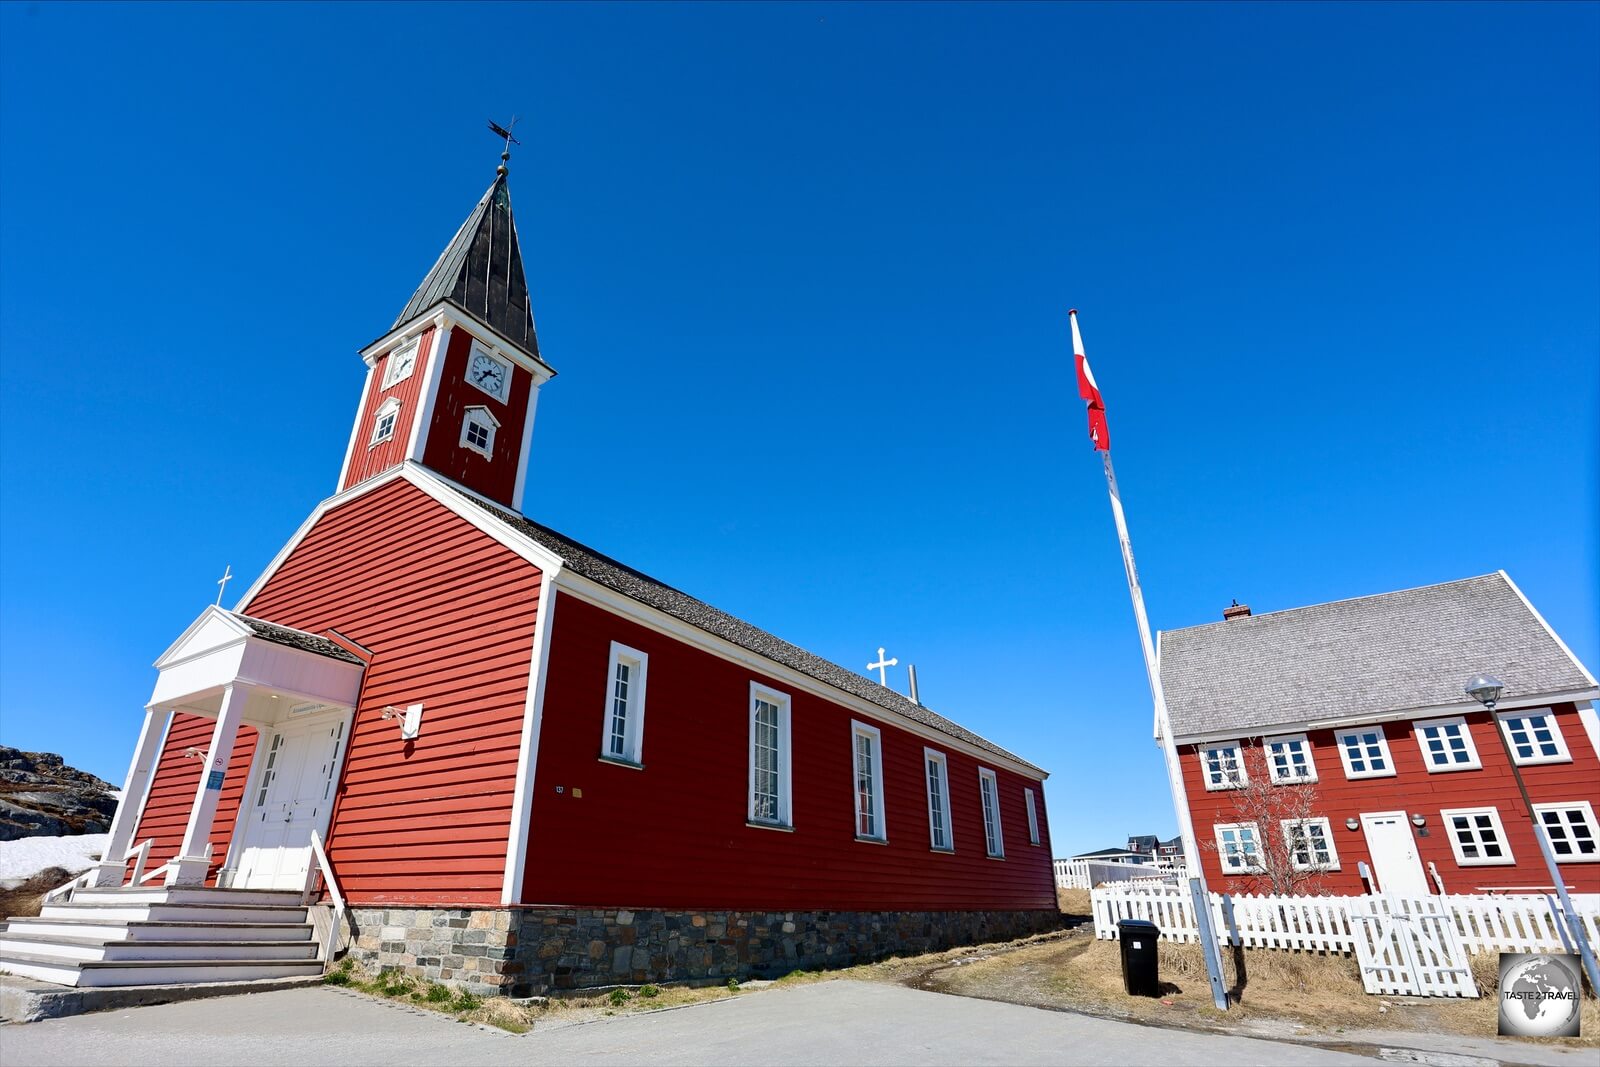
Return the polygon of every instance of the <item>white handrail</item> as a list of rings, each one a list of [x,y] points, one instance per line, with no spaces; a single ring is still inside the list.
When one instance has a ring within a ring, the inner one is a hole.
[[[318,960],[330,961],[337,950],[340,931],[346,911],[345,901],[326,853],[321,836],[314,828],[310,836],[312,861],[308,866],[303,894],[303,903],[310,904],[316,874],[320,871],[325,885],[333,902],[333,913],[326,941],[319,948]]]
[[[84,886],[95,870],[91,869],[80,874],[68,882],[53,889],[46,893],[43,898],[43,903],[53,903],[69,895],[74,890]],[[146,839],[123,856],[122,863],[125,868],[129,859],[137,859],[134,871],[134,881],[136,885],[155,839]]]

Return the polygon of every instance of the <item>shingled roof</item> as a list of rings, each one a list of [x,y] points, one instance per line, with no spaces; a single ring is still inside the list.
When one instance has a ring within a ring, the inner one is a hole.
[[[464,310],[536,358],[539,353],[521,254],[512,213],[506,174],[499,174],[407,303],[391,329],[398,328],[443,300]]]
[[[466,500],[561,558],[565,567],[590,580],[784,666],[941,733],[1040,773],[1046,772],[1001,747],[860,674],[826,660],[732,616],[547,527],[493,505],[452,485],[453,489]]]
[[[1507,685],[1501,703],[1572,693],[1596,693],[1596,680],[1549,629],[1503,572],[1408,590],[1223,621],[1160,634],[1160,669],[1174,735],[1178,739],[1279,726],[1459,706],[1470,701],[1462,692],[1465,681],[1478,672],[1497,674]]]
[[[269,642],[295,648],[357,665],[364,665],[361,659],[334,641],[311,633],[230,611],[231,616],[250,628],[257,637]]]

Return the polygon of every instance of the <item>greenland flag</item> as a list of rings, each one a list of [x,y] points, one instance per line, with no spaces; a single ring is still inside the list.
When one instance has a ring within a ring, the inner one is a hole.
[[[1089,435],[1096,451],[1109,451],[1109,434],[1103,400],[1085,354],[1076,316],[1076,310],[1070,310],[1069,314],[1080,396],[1086,401]]]

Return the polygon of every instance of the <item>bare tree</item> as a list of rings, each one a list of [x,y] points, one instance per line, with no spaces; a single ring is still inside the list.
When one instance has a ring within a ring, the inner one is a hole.
[[[1274,762],[1260,742],[1242,741],[1235,761],[1222,760],[1219,769],[1227,784],[1227,805],[1217,822],[1238,824],[1253,833],[1250,841],[1239,831],[1226,849],[1213,836],[1199,843],[1202,849],[1218,854],[1225,875],[1243,880],[1247,891],[1287,895],[1317,895],[1325,892],[1322,875],[1331,868],[1327,823],[1312,824],[1320,805],[1315,781],[1294,779],[1292,767],[1286,766],[1288,781],[1274,780]],[[1204,766],[1205,754],[1198,745],[1195,749]]]

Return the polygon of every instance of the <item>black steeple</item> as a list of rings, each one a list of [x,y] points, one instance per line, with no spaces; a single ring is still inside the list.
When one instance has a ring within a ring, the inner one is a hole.
[[[505,166],[419,286],[391,328],[397,328],[444,299],[454,304],[537,358],[539,353],[519,244],[511,209]]]

